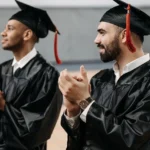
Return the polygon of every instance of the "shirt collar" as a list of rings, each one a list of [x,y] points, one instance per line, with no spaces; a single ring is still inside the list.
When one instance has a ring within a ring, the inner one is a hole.
[[[17,61],[15,57],[14,58],[12,63],[12,67],[13,66],[17,64],[19,68],[23,68],[32,58],[36,56],[37,52],[35,48],[33,48],[28,54],[24,56],[21,60]]]
[[[129,72],[138,67],[150,60],[150,56],[148,52],[146,55],[145,53],[145,55],[140,57],[129,63],[125,65],[124,69],[123,70],[123,74]],[[115,73],[119,71],[118,65],[117,62],[113,65],[113,69]]]

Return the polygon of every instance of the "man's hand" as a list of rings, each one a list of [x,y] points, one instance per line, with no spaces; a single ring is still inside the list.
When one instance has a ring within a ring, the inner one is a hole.
[[[77,104],[79,101],[87,98],[90,97],[89,86],[87,75],[87,73],[85,69],[84,70],[84,66],[81,66],[80,69],[80,76],[79,78],[75,77],[72,76],[66,69],[61,72],[60,75],[58,83],[59,83],[59,87],[62,93],[66,99],[67,99],[72,102]]]
[[[80,112],[80,107],[75,103],[71,101],[69,101],[66,97],[62,98],[64,99],[64,104],[66,108],[66,112],[67,114],[66,115],[71,118],[72,117],[73,117],[79,114]]]
[[[4,94],[1,90],[0,92],[0,110],[3,111],[4,111],[5,102],[4,95]]]

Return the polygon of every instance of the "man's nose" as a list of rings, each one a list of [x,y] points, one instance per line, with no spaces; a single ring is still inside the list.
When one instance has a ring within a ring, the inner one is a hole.
[[[6,31],[5,30],[1,32],[1,36],[3,37],[7,35]]]
[[[95,44],[99,44],[101,41],[100,35],[97,35],[94,41]]]

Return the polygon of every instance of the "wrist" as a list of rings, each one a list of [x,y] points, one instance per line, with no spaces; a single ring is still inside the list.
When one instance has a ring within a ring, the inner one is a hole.
[[[79,109],[71,111],[67,110],[66,109],[66,114],[69,118],[77,116],[80,112],[81,110],[79,106]]]
[[[79,103],[77,103],[82,110],[86,109],[87,106],[93,101],[95,101],[90,97],[87,98],[79,101],[77,102]]]
[[[89,98],[90,97],[92,96],[88,93],[82,97],[78,100],[76,102],[78,106],[79,104],[82,100],[85,100]]]

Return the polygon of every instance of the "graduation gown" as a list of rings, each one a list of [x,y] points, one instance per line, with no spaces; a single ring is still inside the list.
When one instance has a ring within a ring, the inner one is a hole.
[[[4,111],[0,111],[0,150],[46,150],[46,142],[50,137],[51,135],[59,115],[62,103],[62,95],[59,90],[57,85],[59,75],[58,71],[52,66],[45,61],[39,53],[34,58],[29,61],[23,68],[19,69],[13,74],[13,69],[11,65],[12,63],[12,59],[0,65],[0,79],[1,89],[4,93],[6,103]]]
[[[91,82],[92,96],[95,101],[90,108],[87,114],[86,123],[80,121],[80,124],[78,128],[71,130],[68,125],[64,115],[62,117],[61,124],[68,134],[67,150],[122,150],[150,150],[150,61],[149,61],[137,68],[121,76],[117,83],[115,85],[115,77],[113,69],[108,69],[101,71],[91,78]]]

